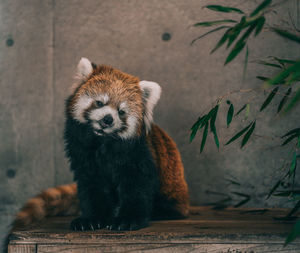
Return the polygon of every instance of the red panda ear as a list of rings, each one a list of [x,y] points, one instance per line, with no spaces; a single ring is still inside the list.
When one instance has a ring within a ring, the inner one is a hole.
[[[161,92],[161,88],[157,83],[148,81],[141,81],[140,80],[139,85],[142,91],[142,95],[144,104],[144,121],[147,133],[151,128],[151,125],[153,121],[153,109],[154,107],[157,103],[160,97]]]
[[[89,75],[93,72],[93,66],[91,62],[86,58],[81,58],[77,66],[77,71],[76,78],[80,80],[81,81],[85,81]]]

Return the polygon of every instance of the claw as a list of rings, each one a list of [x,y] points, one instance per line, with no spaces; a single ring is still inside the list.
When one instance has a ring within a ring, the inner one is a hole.
[[[81,226],[81,230],[84,231],[84,228],[82,224]]]
[[[97,228],[100,229],[101,228],[100,223],[97,223]]]
[[[95,230],[92,224],[91,223],[89,224],[91,229],[94,231]]]

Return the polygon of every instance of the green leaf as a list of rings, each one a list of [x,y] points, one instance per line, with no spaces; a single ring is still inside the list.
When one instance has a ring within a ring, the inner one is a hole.
[[[231,103],[228,110],[227,117],[227,127],[229,127],[229,126],[232,121],[233,116],[234,112],[234,107],[232,103]]]
[[[224,65],[228,64],[230,62],[242,51],[246,44],[244,41],[242,42],[241,42],[235,45],[235,46],[230,53],[227,58]]]
[[[208,122],[205,126],[202,138],[200,152],[201,154],[203,150],[206,142],[208,131]]]
[[[229,32],[230,32],[232,28],[229,28],[223,35],[216,45],[212,50],[210,53],[211,54],[213,53],[225,43],[228,38],[229,34]]]
[[[222,24],[227,23],[237,23],[237,21],[230,19],[226,19],[224,20],[220,20],[205,22],[200,22],[193,25],[194,26],[196,27],[199,26],[209,27],[210,26]]]
[[[237,116],[238,115],[246,108],[247,104],[243,105],[243,107],[234,115]]]
[[[235,185],[241,186],[242,185],[238,182],[234,180],[230,179],[225,179],[228,181],[232,184]]]
[[[292,98],[290,102],[287,106],[285,110],[285,112],[286,112],[293,108],[300,100],[300,87],[299,87],[296,92],[295,96]]]
[[[250,15],[250,17],[252,17],[256,15],[261,11],[263,10],[271,4],[272,0],[266,0],[262,2]]]
[[[242,141],[241,148],[247,143],[252,134],[254,130],[256,125],[256,121],[254,121],[251,127],[247,133],[245,135]]]
[[[262,76],[256,76],[257,79],[264,81],[269,81],[270,79],[270,78]]]
[[[206,5],[208,6],[204,6],[204,7],[214,11],[223,12],[229,13],[230,12],[235,12],[240,14],[244,14],[245,13],[241,10],[236,8],[223,6],[217,5]]]
[[[236,208],[237,208],[245,204],[250,201],[250,196],[249,198],[245,198],[245,199],[239,202],[235,205],[233,206]]]
[[[245,119],[249,119],[248,118],[250,111],[250,104],[247,104],[246,106]]]
[[[293,173],[294,173],[297,166],[297,154],[295,151],[293,157],[291,164],[289,172],[291,176]]]
[[[245,47],[246,43],[245,41],[250,35],[254,29],[255,28],[255,24],[254,24],[250,26],[240,39],[235,45],[231,52],[229,54],[226,60],[224,65],[225,65],[232,61],[242,50]]]
[[[218,27],[205,33],[202,35],[194,39],[191,43],[192,46],[197,40],[198,40],[204,37],[209,34],[225,28],[229,28],[229,26],[222,26]]]
[[[284,105],[285,105],[292,90],[292,88],[289,88],[280,102],[279,107],[278,105],[277,113],[279,113],[282,109]]]
[[[243,74],[243,82],[245,80],[247,68],[248,62],[249,51],[248,46],[247,44],[246,50],[244,63]]]
[[[276,190],[280,185],[282,181],[280,180],[278,181],[277,182],[274,186],[273,186],[268,195],[266,199],[269,199],[270,197]]]
[[[284,141],[281,145],[282,146],[286,145],[287,144],[293,140],[293,139],[298,137],[299,135],[300,134],[296,134],[292,135]]]
[[[248,126],[239,132],[230,139],[225,145],[227,145],[234,141],[244,134],[250,127],[253,123],[252,121]]]
[[[235,205],[233,206],[236,208],[241,206],[245,204],[250,201],[251,197],[250,195],[238,192],[231,192],[234,194],[245,198],[239,202]]]
[[[268,66],[274,67],[282,69],[282,66],[278,64],[270,63],[269,62],[260,60],[259,62],[258,60],[258,63],[263,65]]]
[[[259,19],[258,17],[257,24],[255,32],[255,38],[262,30],[266,20],[264,16],[261,16]]]
[[[284,246],[285,246],[291,242],[297,237],[300,235],[300,218],[293,227],[292,231],[290,233],[286,239]]]
[[[288,59],[282,59],[277,57],[273,57],[277,62],[283,65],[288,64],[292,64],[296,63],[296,61]]]
[[[299,61],[294,64],[285,69],[284,69],[281,71],[276,75],[265,83],[265,87],[266,86],[277,84],[284,83],[286,78],[292,73],[294,72],[298,72],[300,68],[300,61]]]
[[[300,128],[296,128],[291,130],[290,131],[281,137],[282,138],[286,137],[292,134],[296,134],[294,133],[299,134],[300,134]]]
[[[300,190],[290,190],[286,191],[281,191],[275,194],[272,195],[274,196],[283,197],[287,197],[294,196],[292,197],[299,196],[300,196]]]
[[[288,32],[288,31],[276,28],[271,29],[279,35],[290,40],[295,41],[295,42],[300,43],[300,37],[298,35]]]
[[[210,123],[210,129],[214,136],[215,143],[218,149],[219,149],[219,141],[218,136],[216,130],[215,123],[219,107],[219,104],[215,106],[214,112],[211,118]]]
[[[190,136],[190,142],[192,142],[198,130],[198,128],[194,128],[191,133]]]
[[[262,105],[260,109],[260,111],[264,110],[269,104],[272,100],[276,94],[279,88],[280,87],[277,87],[273,89]]]
[[[300,201],[298,201],[291,211],[287,214],[287,217],[290,217],[299,210],[300,206]]]

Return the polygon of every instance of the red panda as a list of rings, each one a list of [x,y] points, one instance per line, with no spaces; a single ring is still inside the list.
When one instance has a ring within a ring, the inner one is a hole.
[[[174,141],[158,126],[154,124],[152,115],[153,109],[160,97],[161,89],[157,83],[145,81],[109,66],[92,64],[87,58],[81,58],[77,68],[77,82],[73,88],[72,93],[66,101],[66,120],[64,133],[66,154],[70,162],[71,169],[74,173],[75,183],[48,189],[28,201],[17,215],[14,226],[31,224],[48,216],[72,214],[80,214],[80,216],[72,221],[70,225],[72,230],[92,230],[106,228],[117,230],[135,230],[147,226],[150,219],[173,219],[187,217],[189,212],[189,200],[188,189],[184,175],[184,170],[179,152]]]

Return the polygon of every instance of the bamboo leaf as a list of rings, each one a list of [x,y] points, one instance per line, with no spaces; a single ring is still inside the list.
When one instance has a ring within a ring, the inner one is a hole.
[[[227,145],[239,138],[241,136],[249,129],[253,122],[251,122],[248,126],[243,129],[231,138],[225,145]]]
[[[214,136],[215,143],[219,151],[219,141],[218,136],[216,130],[215,123],[219,107],[219,105],[220,104],[216,105],[215,109],[210,121],[210,129]]]
[[[234,115],[237,116],[238,115],[246,108],[247,104],[243,105],[243,107]]]
[[[264,16],[262,16],[257,20],[257,24],[255,32],[255,38],[262,30],[266,20]]]
[[[300,86],[297,90],[296,94],[295,95],[291,100],[289,104],[287,106],[285,110],[285,112],[286,112],[292,109],[300,100]]]
[[[296,61],[288,59],[282,59],[277,57],[273,57],[276,61],[282,65],[288,64],[292,64],[296,63]]]
[[[223,6],[217,5],[206,5],[208,6],[204,6],[204,7],[214,11],[223,12],[229,13],[230,12],[235,12],[240,14],[244,14],[245,13],[241,10],[237,8]]]
[[[258,63],[263,65],[268,66],[274,67],[282,69],[282,66],[278,64],[271,63],[264,61],[260,60],[259,62],[258,60]]]
[[[233,206],[236,208],[237,208],[245,204],[250,201],[250,196],[249,198],[245,198],[245,199],[239,202],[235,205]]]
[[[235,46],[228,56],[226,60],[224,65],[228,64],[230,62],[242,51],[246,44],[244,41],[242,42],[241,42],[235,45]]]
[[[275,84],[284,83],[284,81],[292,72],[297,71],[295,72],[299,71],[300,67],[300,61],[299,61],[294,64],[293,64],[287,68],[281,71],[276,75],[265,83],[265,86],[273,85]]]
[[[190,135],[190,142],[192,142],[199,128],[197,128],[195,127],[192,131]]]
[[[269,104],[272,100],[276,94],[279,88],[280,87],[277,87],[273,89],[262,105],[260,109],[260,111],[264,110]]]
[[[262,76],[256,76],[257,79],[264,81],[269,81],[270,79],[270,78]]]
[[[249,119],[248,118],[250,111],[250,104],[247,104],[246,106],[245,119]]]
[[[196,26],[202,26],[207,27],[211,26],[216,25],[227,23],[237,23],[237,21],[235,20],[230,19],[226,19],[224,20],[218,20],[214,21],[202,22],[196,23],[192,26],[198,27]]]
[[[231,52],[229,54],[226,60],[224,65],[225,65],[232,61],[242,50],[246,44],[245,40],[248,38],[254,29],[256,25],[255,23],[251,25],[235,45]]]
[[[286,239],[284,246],[285,246],[291,242],[297,237],[300,235],[300,218],[293,227],[292,231],[290,233]]]
[[[228,38],[229,34],[229,32],[230,32],[232,28],[229,28],[223,35],[216,45],[212,50],[210,53],[211,54],[213,53],[225,43]]]
[[[279,107],[278,105],[277,113],[279,113],[282,109],[284,105],[285,105],[292,90],[291,86],[287,91],[284,96],[280,102]]]
[[[245,80],[247,68],[248,62],[249,51],[248,46],[247,44],[246,50],[244,63],[243,74],[243,82]]]
[[[263,10],[271,4],[272,0],[266,0],[262,2],[250,15],[250,17],[252,17],[256,15],[261,11]]]
[[[281,137],[282,138],[286,137],[292,134],[296,134],[300,135],[300,128],[296,128],[291,130],[290,131]]]
[[[276,28],[273,28],[272,30],[282,37],[283,37],[296,42],[299,43],[300,43],[300,37],[298,35],[288,32],[288,31]]]
[[[293,173],[294,173],[297,166],[297,154],[295,151],[293,157],[291,164],[289,172],[291,176]]]
[[[287,214],[287,217],[290,217],[299,210],[300,206],[300,201],[298,201],[291,211]]]
[[[245,135],[242,141],[241,148],[247,143],[252,134],[254,130],[256,125],[256,121],[254,121],[251,127],[247,133]]]
[[[201,154],[203,150],[206,142],[208,131],[208,123],[206,123],[203,134],[201,144],[200,152]]]
[[[276,190],[280,185],[282,181],[280,179],[272,188],[269,193],[266,199],[269,199],[270,197]]]
[[[234,107],[232,103],[231,103],[228,110],[227,117],[227,127],[229,127],[229,126],[232,121],[233,116],[234,112]]]
[[[294,139],[298,137],[300,137],[299,133],[297,133],[292,135],[284,141],[281,145],[282,146],[286,145],[287,144],[293,140]]]
[[[221,30],[225,28],[229,28],[229,26],[222,26],[218,27],[214,29],[209,31],[198,37],[193,40],[192,39],[191,45],[192,45],[198,40],[202,38],[211,33]]]

